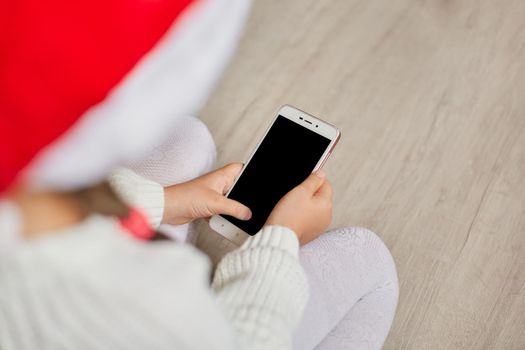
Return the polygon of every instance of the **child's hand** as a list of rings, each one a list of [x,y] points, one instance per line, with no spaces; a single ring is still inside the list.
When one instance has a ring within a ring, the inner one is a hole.
[[[326,180],[324,172],[318,171],[308,177],[305,181],[289,192],[279,201],[271,213],[266,223],[269,225],[279,225],[287,227],[293,230],[297,235],[301,245],[305,244],[319,236],[327,227],[330,224],[332,215],[332,189],[330,183]]]
[[[251,212],[249,208],[238,202],[227,198],[223,195],[230,189],[241,170],[243,165],[240,163],[233,163],[190,181],[165,188],[165,208],[162,223],[174,224],[175,225],[187,223],[199,218],[204,218],[219,214],[225,214],[230,215],[242,220],[248,220],[251,216]]]

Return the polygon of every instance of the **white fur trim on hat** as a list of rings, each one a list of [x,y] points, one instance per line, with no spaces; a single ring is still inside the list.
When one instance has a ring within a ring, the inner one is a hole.
[[[159,42],[110,93],[104,101],[88,110],[70,130],[38,155],[28,169],[29,184],[41,188],[72,189],[91,184],[104,179],[115,166],[140,159],[149,148],[148,146],[167,136],[170,131],[177,127],[177,121],[181,116],[195,115],[203,106],[235,48],[250,7],[250,0],[201,0],[187,10]]]

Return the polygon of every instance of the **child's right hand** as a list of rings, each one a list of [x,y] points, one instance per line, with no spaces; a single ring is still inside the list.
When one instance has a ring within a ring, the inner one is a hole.
[[[242,204],[226,197],[225,194],[233,184],[236,178],[239,174],[243,166],[241,163],[233,163],[187,182],[170,186],[165,189],[165,208],[162,223],[177,225],[187,223],[199,218],[205,218],[220,214],[225,214],[233,216],[241,220],[248,220],[251,216],[251,212],[249,208]]]
[[[317,171],[309,176],[305,181],[289,192],[279,201],[271,213],[266,223],[268,225],[278,225],[288,227],[298,235],[301,246],[316,238],[327,228],[331,221],[332,213],[332,187],[326,178],[325,173],[321,171]]]

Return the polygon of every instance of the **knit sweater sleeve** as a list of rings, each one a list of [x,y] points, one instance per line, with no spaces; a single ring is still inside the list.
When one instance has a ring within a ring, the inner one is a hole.
[[[303,270],[298,261],[298,253],[299,243],[294,232],[284,227],[276,226],[266,226],[256,235],[248,239],[243,246],[225,256],[217,268],[213,283],[213,288],[217,295],[223,311],[232,323],[241,349],[291,349],[291,336],[298,323],[307,300],[307,281]],[[120,196],[131,205],[143,210],[149,217],[152,225],[158,226],[162,218],[164,205],[164,193],[161,185],[143,178],[128,169],[121,168],[114,171],[110,177],[110,183]]]
[[[164,211],[164,190],[161,185],[153,181],[148,180],[140,176],[131,170],[126,168],[118,168],[111,173],[108,180],[111,186],[124,201],[130,205],[142,211],[148,218],[152,227],[157,227],[160,225]]]
[[[292,335],[299,321],[308,297],[308,289],[306,276],[298,261],[298,240],[293,231],[281,226],[266,226],[256,235],[248,239],[240,248],[226,255],[217,267],[212,286],[226,315],[230,320],[236,332],[240,347],[244,349],[291,349]]]

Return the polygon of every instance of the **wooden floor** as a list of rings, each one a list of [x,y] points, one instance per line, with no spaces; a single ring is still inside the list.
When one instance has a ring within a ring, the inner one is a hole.
[[[330,1],[308,0],[257,0],[239,50],[224,78],[202,114],[217,142],[220,163],[243,160],[280,105],[291,104],[340,126],[343,138],[326,168],[335,188],[335,214],[333,226],[360,225],[376,231],[390,247],[397,264],[401,287],[400,303],[393,327],[385,345],[385,349],[525,349],[525,1],[443,0],[350,0]]]

